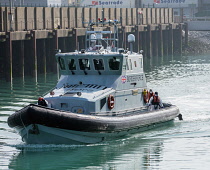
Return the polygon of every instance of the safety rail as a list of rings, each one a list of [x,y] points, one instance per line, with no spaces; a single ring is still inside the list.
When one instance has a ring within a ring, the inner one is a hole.
[[[142,106],[144,107],[139,107],[130,109],[122,110],[116,112],[114,111],[98,112],[90,112],[91,115],[104,116],[121,116],[126,115],[130,114],[128,115],[135,114],[137,112],[144,112],[145,114],[145,110],[148,110],[148,107],[146,106]]]

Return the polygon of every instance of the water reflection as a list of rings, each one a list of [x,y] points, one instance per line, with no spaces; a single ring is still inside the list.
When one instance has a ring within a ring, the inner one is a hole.
[[[165,140],[168,140],[169,136],[174,134],[178,131],[174,130],[175,125],[174,122],[169,122],[158,128],[144,132],[140,134],[135,134],[129,135],[120,139],[98,144],[88,145],[23,145],[12,145],[20,152],[11,158],[9,166],[9,169],[66,169],[121,169],[119,170],[128,169],[149,169],[157,165],[163,158],[162,151],[164,147]],[[163,135],[168,135],[168,137],[163,137]],[[162,136],[160,139],[160,134]]]
[[[50,90],[51,88],[55,86],[57,78],[58,77],[54,74],[48,74],[47,76],[43,75],[39,75],[38,80],[37,82],[35,78],[30,77],[20,78],[14,78],[12,82],[7,82],[3,80],[2,79],[0,85],[1,83],[0,95],[1,93],[0,99],[0,113],[2,112],[1,111],[5,111],[12,110],[10,111],[18,110],[23,107],[31,103],[35,103],[37,100],[38,96],[39,96]]]
[[[140,169],[143,167],[148,168],[161,161],[161,154],[163,146],[163,142],[160,140],[155,141],[155,140],[142,139],[141,137],[134,137],[136,138],[123,139],[112,142],[99,145],[79,146],[36,146],[28,148],[22,148],[19,154],[15,156],[13,156],[9,165],[9,169],[136,169]]]
[[[154,69],[161,66],[168,65],[171,63],[175,62],[179,62],[186,59],[183,58],[185,57],[177,56],[165,56],[161,57],[147,58],[145,56],[144,61],[144,71],[147,72],[153,71],[153,69]]]

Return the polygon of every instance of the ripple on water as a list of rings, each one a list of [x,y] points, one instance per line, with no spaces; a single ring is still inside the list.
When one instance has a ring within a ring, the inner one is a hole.
[[[178,106],[185,120],[181,121],[175,120],[173,124],[136,134],[129,135],[120,139],[92,145],[28,145],[22,142],[20,137],[13,129],[9,128],[6,122],[8,116],[17,110],[32,102],[36,102],[38,96],[39,96],[53,87],[57,80],[57,76],[50,77],[39,76],[38,81],[28,78],[24,81],[18,80],[14,80],[12,85],[9,83],[3,83],[0,92],[0,169],[42,169],[122,169],[200,169],[202,164],[202,169],[209,169],[210,147],[210,111],[209,98],[210,90],[209,86],[210,78],[210,56],[198,56],[194,57],[185,57],[178,61],[174,60],[167,63],[159,63],[155,66],[148,65],[146,75],[148,82],[148,87],[158,92],[163,101],[169,102]]]

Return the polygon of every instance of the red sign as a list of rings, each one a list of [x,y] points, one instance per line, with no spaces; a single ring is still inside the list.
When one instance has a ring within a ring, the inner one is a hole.
[[[154,0],[154,3],[160,3],[160,0]]]
[[[92,1],[92,5],[98,5],[98,1]]]

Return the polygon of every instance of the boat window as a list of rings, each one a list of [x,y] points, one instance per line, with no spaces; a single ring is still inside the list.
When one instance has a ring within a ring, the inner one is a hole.
[[[134,61],[134,66],[137,67],[137,63],[138,62]]]
[[[110,70],[119,70],[120,63],[120,59],[119,59],[115,57],[114,57],[110,59],[109,60],[109,64]]]
[[[95,70],[104,70],[104,66],[103,61],[102,59],[93,59]]]
[[[143,68],[142,58],[140,58],[140,68]]]
[[[127,60],[126,58],[126,69],[129,70],[128,58]]]
[[[129,67],[131,71],[132,69],[132,63],[131,59],[129,59],[129,63],[130,67]]]
[[[62,57],[58,57],[58,62],[61,70],[65,70],[65,62],[63,58]]]
[[[79,59],[79,65],[81,70],[90,70],[90,66],[89,59]]]
[[[68,59],[68,64],[69,70],[76,70],[76,66],[75,59]]]

